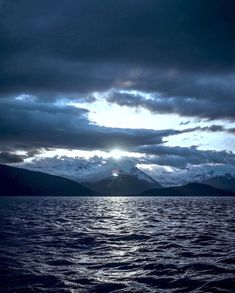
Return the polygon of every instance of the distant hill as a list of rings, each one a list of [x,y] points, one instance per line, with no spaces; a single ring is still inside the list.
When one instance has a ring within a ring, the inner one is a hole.
[[[13,167],[8,166],[0,164],[0,196],[13,196],[24,195],[26,196],[33,195],[37,196],[41,195],[50,196],[70,196],[95,195],[95,193],[86,187],[71,180],[56,176],[50,175],[44,173],[31,171],[19,168]]]
[[[202,183],[207,184],[215,188],[227,190],[235,192],[235,178],[230,176],[216,176],[218,177],[213,177],[207,180]]]
[[[77,196],[108,195],[112,196],[125,195],[158,196],[234,196],[235,192],[215,188],[205,184],[195,183],[191,183],[183,186],[177,187],[162,188],[160,184],[150,178],[145,179],[144,174],[137,176],[123,173],[119,170],[118,176],[113,176],[99,181],[95,183],[90,183],[85,186],[71,180],[57,176],[47,174],[4,165],[0,164],[0,196],[18,196],[22,195],[29,196]],[[89,185],[90,188],[86,187]]]
[[[217,189],[205,184],[195,183],[191,183],[186,185],[178,187],[173,187],[157,189],[153,189],[140,193],[141,196],[235,196],[235,192],[233,192],[225,190]]]
[[[119,170],[117,176],[111,176],[94,183],[84,183],[87,187],[92,189],[105,195],[118,195],[116,196],[125,195],[134,195],[149,189],[158,188],[162,188],[162,186],[152,178],[136,168],[138,172],[132,174],[128,174]]]

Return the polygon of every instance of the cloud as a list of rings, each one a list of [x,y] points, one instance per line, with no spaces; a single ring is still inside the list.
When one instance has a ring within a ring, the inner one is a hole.
[[[23,162],[23,161],[22,157],[16,154],[11,153],[7,152],[0,152],[0,163],[4,163],[2,164],[9,163],[18,163]]]
[[[172,168],[172,170],[163,166],[156,165],[149,168],[145,165],[141,165],[138,167],[145,172],[153,177],[153,178],[164,186],[178,186],[193,182],[202,182],[212,177],[221,176],[225,176],[228,174],[235,176],[235,169],[233,164],[216,164],[218,165],[210,164],[203,164],[201,165],[193,165],[189,166],[185,169]]]
[[[141,146],[136,148],[135,151],[146,154],[146,157],[142,159],[142,163],[153,164],[164,166],[169,166],[183,169],[190,165],[213,164],[235,164],[235,155],[231,152],[223,151],[199,150],[195,147],[188,147],[190,148],[182,147],[170,147],[163,145],[157,145],[155,146]]]
[[[19,165],[22,167],[31,170],[44,172],[69,178],[79,182],[94,182],[111,176],[113,169],[123,169],[129,172],[132,168],[136,166],[151,176],[160,183],[165,186],[179,185],[186,184],[190,182],[200,182],[214,176],[222,176],[228,174],[235,175],[234,160],[234,155],[230,154],[227,154],[227,160],[219,160],[216,157],[222,157],[223,153],[215,154],[211,154],[211,157],[215,155],[215,160],[211,158],[209,163],[202,160],[202,163],[196,165],[188,163],[186,167],[182,167],[182,162],[192,155],[193,150],[189,150],[186,158],[184,158],[185,149],[180,150],[180,148],[168,148],[164,151],[165,147],[161,145],[162,153],[167,153],[168,155],[159,159],[155,156],[144,158],[124,158],[117,160],[95,156],[85,159],[81,157],[77,157],[73,158],[65,156],[61,157],[57,156],[49,158],[36,158],[29,163],[25,162]],[[195,159],[198,155],[197,163],[202,155],[206,156],[206,152],[194,150],[194,155]],[[212,161],[220,161],[222,163],[212,163]],[[168,156],[170,154],[174,154],[172,157]],[[180,164],[176,164],[175,162],[180,162]],[[229,163],[229,157],[230,156],[231,160]]]
[[[100,149],[108,151],[114,148],[119,148],[139,153],[146,154],[145,163],[172,166],[180,168],[185,168],[188,164],[192,164],[196,165],[204,163],[222,163],[224,164],[234,162],[234,155],[227,152],[200,151],[195,147],[188,148],[174,147],[168,147],[163,144],[169,136],[177,135],[199,131],[216,132],[227,132],[232,133],[234,129],[228,129],[220,125],[214,125],[203,127],[199,127],[187,128],[182,130],[170,129],[161,130],[139,129],[126,129],[106,127],[102,127],[89,121],[87,114],[88,110],[64,104],[60,100],[49,103],[36,97],[29,99],[24,97],[13,99],[8,98],[0,100],[0,118],[1,146],[2,150],[9,148],[12,152],[17,149],[22,149],[28,152],[21,159],[33,156],[42,150],[40,148],[59,148],[78,149],[95,150]]]
[[[79,182],[95,182],[108,177],[112,176],[112,171],[115,169],[121,169],[127,172],[133,172],[132,168],[134,168],[136,164],[137,160],[133,158],[129,158],[125,157],[119,160],[116,160],[112,158],[104,158],[96,156],[91,157],[88,159],[81,157],[77,157],[73,158],[65,156],[60,157],[58,156],[48,158],[36,158],[29,163],[26,162],[22,164],[21,163],[21,167],[31,170],[38,171],[42,171],[50,174],[57,175],[69,178]]]
[[[80,0],[42,1],[35,3],[28,0],[22,0],[20,7],[15,0],[3,2],[0,7],[0,35],[1,39],[0,68],[1,98],[12,97],[21,94],[34,95],[43,99],[49,103],[59,97],[83,96],[87,102],[95,102],[91,95],[94,91],[102,93],[116,88],[106,99],[111,103],[133,107],[143,107],[154,113],[174,113],[179,115],[211,119],[235,119],[235,72],[233,64],[235,63],[235,46],[234,33],[235,21],[233,15],[235,4],[231,1],[217,0],[213,1],[161,0],[157,1],[131,0],[125,1],[105,0],[101,2],[97,0],[87,1]],[[120,89],[130,89],[151,93],[151,99],[146,99],[143,95],[121,94]]]
[[[190,164],[197,165],[207,163],[229,164],[234,161],[233,155],[226,152],[200,151],[195,148],[169,148],[162,145],[168,136],[197,131],[220,132],[235,134],[234,128],[217,125],[217,120],[212,126],[188,128],[184,130],[168,129],[159,131],[143,129],[126,129],[102,127],[88,120],[88,110],[71,106],[64,99],[80,98],[89,103],[96,101],[92,92],[99,92],[110,103],[136,108],[144,108],[154,113],[169,114],[213,120],[223,119],[235,120],[235,37],[234,1],[214,0],[199,0],[195,1],[181,0],[128,0],[124,1],[108,0],[82,0],[40,1],[22,0],[20,6],[16,0],[11,1],[0,1],[0,81],[1,85],[0,100],[0,134],[1,150],[25,149],[30,152],[42,148],[110,149],[117,147],[147,153],[145,162],[185,168]]]
[[[171,85],[169,82],[168,95],[155,94],[153,93],[150,98],[146,98],[143,94],[112,92],[106,98],[108,102],[117,104],[121,106],[125,106],[137,108],[144,108],[154,113],[164,114],[171,113],[179,114],[180,116],[195,117],[203,118],[211,120],[220,119],[226,119],[235,120],[235,98],[234,94],[235,90],[235,78],[234,80],[234,84],[232,84],[233,92],[230,99],[228,95],[226,98],[226,91],[217,98],[218,93],[210,96],[208,91],[204,90],[208,95],[208,97],[201,97],[196,95],[195,91],[191,90],[191,95],[187,96],[176,96],[176,90],[175,91],[175,96],[169,96],[169,89]]]
[[[36,3],[28,0],[22,0],[20,7],[16,0],[3,2],[0,11],[1,20],[0,24],[1,46],[0,60],[1,66],[0,81],[2,85],[1,91],[9,94],[27,92],[35,94],[53,92],[57,93],[92,92],[128,85],[140,89],[145,89],[164,92],[169,88],[168,95],[184,95],[193,96],[207,95],[212,92],[233,93],[228,86],[235,79],[230,73],[234,73],[235,51],[234,31],[235,21],[232,13],[235,8],[233,1],[217,0],[213,1],[161,0],[136,0],[119,1],[113,0],[92,0],[85,1],[81,0],[41,1]],[[223,79],[222,85],[218,80],[218,76]],[[198,83],[202,83],[201,87],[197,89]]]
[[[149,145],[162,143],[167,136],[180,134],[183,132],[172,129],[160,130],[138,129],[126,129],[102,127],[90,122],[87,116],[88,110],[71,106],[64,105],[59,103],[46,103],[43,101],[35,99],[30,101],[22,99],[8,99],[0,99],[0,117],[1,147],[5,146],[25,149],[29,148],[33,149],[50,147],[55,148],[62,148],[99,149],[104,149],[109,150],[117,147],[127,149],[142,145]]]

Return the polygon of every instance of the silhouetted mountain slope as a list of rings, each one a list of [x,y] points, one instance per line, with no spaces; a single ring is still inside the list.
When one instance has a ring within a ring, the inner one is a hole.
[[[45,174],[45,173],[30,171],[24,169],[12,167],[0,164],[0,195],[4,196],[31,195],[37,195],[58,196],[81,195],[94,195],[95,193],[86,187],[71,180],[56,176]]]
[[[44,173],[31,171],[19,168],[12,167],[0,164],[0,196],[35,195],[57,196],[96,195],[99,194],[86,187],[71,180],[56,176],[50,175]],[[94,188],[104,195],[136,195],[134,194],[145,196],[234,196],[235,192],[233,192],[226,190],[217,189],[205,184],[193,183],[180,187],[158,188],[160,185],[156,182],[150,182],[137,178],[136,176],[124,174],[120,174],[117,177],[113,176],[110,178],[104,179],[96,183],[89,184],[90,187]],[[156,188],[141,192],[150,186],[153,186],[155,183]]]
[[[207,180],[202,183],[207,184],[215,188],[227,190],[235,192],[235,178],[234,178],[230,176],[217,176],[219,177],[214,177]]]
[[[141,193],[140,195],[145,196],[234,196],[235,194],[234,192],[231,192],[226,190],[216,189],[210,186],[205,184],[195,183],[191,183],[186,185],[178,187],[173,187],[157,189],[152,189]]]
[[[113,176],[106,178],[94,183],[86,183],[85,185],[90,188],[96,191],[106,195],[132,195],[137,194],[146,190],[154,188],[161,188],[162,186],[151,178],[151,181],[149,180],[140,179],[140,178],[134,175],[125,174],[120,172],[118,176]]]

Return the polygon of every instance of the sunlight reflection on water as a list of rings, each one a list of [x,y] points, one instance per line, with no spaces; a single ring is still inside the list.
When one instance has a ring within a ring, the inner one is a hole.
[[[235,222],[234,218],[235,198],[129,198],[125,197],[99,198],[49,198],[0,198],[0,292],[130,292],[230,292],[234,288],[235,258],[234,248],[235,236]]]

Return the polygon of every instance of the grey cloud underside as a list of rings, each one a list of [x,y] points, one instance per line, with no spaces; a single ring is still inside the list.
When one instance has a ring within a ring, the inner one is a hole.
[[[113,148],[120,147],[125,149],[143,154],[143,157],[139,159],[134,159],[136,164],[141,163],[154,164],[184,168],[190,165],[211,164],[235,164],[235,155],[229,152],[203,151],[199,150],[195,147],[188,148],[176,147],[168,147],[162,144],[169,136],[198,131],[205,131],[220,132],[224,131],[231,132],[235,129],[227,129],[220,125],[215,125],[204,127],[185,128],[184,130],[180,130],[168,129],[160,131],[144,129],[124,129],[103,127],[90,123],[87,117],[87,110],[70,106],[65,106],[49,103],[36,99],[29,101],[30,100],[0,99],[0,118],[1,148],[11,148],[12,152],[19,147],[29,152],[23,156],[17,156],[13,154],[5,152],[0,153],[0,162],[11,163],[21,162],[23,158],[35,156],[40,152],[40,148],[79,148],[91,150],[98,149],[102,149],[108,151]]]
[[[100,149],[109,150],[117,147],[122,147],[127,150],[158,156],[157,158],[146,159],[146,162],[180,167],[184,167],[189,163],[193,164],[208,163],[230,163],[234,161],[233,155],[226,152],[200,151],[195,148],[171,148],[164,146],[157,146],[167,140],[167,136],[178,135],[183,133],[200,132],[225,132],[235,134],[234,128],[227,128],[221,125],[214,125],[203,127],[199,127],[187,128],[183,130],[177,130],[171,129],[158,131],[143,129],[124,129],[103,127],[90,123],[87,117],[88,110],[71,106],[63,106],[44,102],[40,100],[29,101],[1,99],[0,104],[0,118],[1,148],[2,150],[22,148],[30,151],[27,156],[34,156],[37,152],[37,148],[51,148],[56,147],[61,148],[69,148]]]
[[[27,149],[35,147],[37,148],[46,147],[54,147],[96,149],[104,149],[109,150],[118,146],[128,150],[132,150],[136,147],[148,145],[154,145],[163,143],[169,136],[198,131],[203,131],[220,132],[225,131],[233,133],[235,129],[227,129],[220,125],[214,125],[206,127],[202,127],[186,128],[182,130],[171,129],[161,130],[137,129],[127,129],[103,127],[90,122],[87,116],[88,110],[71,106],[67,106],[54,103],[47,103],[40,99],[28,100],[8,99],[0,99],[0,121],[1,147],[11,146],[17,148],[17,146]]]
[[[23,162],[23,161],[22,157],[16,154],[7,152],[0,152],[0,163],[18,163]]]
[[[43,151],[43,149],[33,149],[31,145],[27,146],[25,146],[25,150],[30,149],[29,151],[28,151],[24,154],[19,155],[19,154],[14,153],[15,151],[14,144],[12,145],[1,146],[0,157],[0,163],[7,164],[16,163],[20,163],[24,162],[24,159],[28,158],[32,158],[42,153]],[[45,152],[45,149],[44,150]]]
[[[1,66],[0,79],[2,96],[22,93],[31,93],[48,97],[61,94],[65,95],[80,92],[104,91],[113,88],[129,88],[161,94],[155,106],[141,100],[141,106],[162,113],[177,113],[181,115],[196,116],[212,119],[219,118],[234,119],[235,65],[235,19],[232,14],[235,9],[235,1],[209,0],[188,1],[184,0],[155,0],[119,1],[113,0],[71,1],[31,1],[23,0],[19,6],[17,1],[5,1],[0,9],[1,18],[0,25],[1,46],[0,61]]]
[[[143,146],[136,148],[136,151],[146,154],[146,158],[142,159],[142,163],[162,165],[163,166],[169,166],[179,168],[184,168],[190,165],[213,164],[219,164],[230,165],[228,164],[235,165],[235,156],[233,153],[224,151],[205,151],[199,150],[195,147],[186,148],[184,147],[169,147],[160,145],[156,146]]]
[[[4,41],[2,56],[11,57],[13,52],[17,52],[19,57],[26,53],[35,56],[51,56],[64,60],[104,61],[104,60],[139,63],[144,64],[183,67],[190,69],[196,68],[211,69],[228,69],[233,68],[235,43],[233,36],[235,31],[233,13],[235,6],[234,2],[218,0],[214,1],[206,0],[191,1],[183,0],[166,0],[154,1],[134,0],[125,1],[105,0],[101,2],[97,0],[79,1],[72,0],[50,1],[35,1],[23,0],[19,6],[16,0],[4,2],[1,8],[1,31]]]
[[[91,123],[87,117],[87,110],[80,108],[76,108],[72,106],[63,106],[47,103],[40,101],[29,101],[1,99],[0,104],[0,121],[1,147],[7,146],[27,148],[40,147],[76,148],[95,149],[111,149],[118,146],[127,149],[142,145],[149,145],[162,143],[165,137],[182,133],[181,131],[171,129],[158,131],[143,129],[126,129],[102,127]]]
[[[102,92],[108,102],[137,108],[142,107],[154,113],[175,113],[181,116],[204,118],[212,120],[221,119],[235,120],[235,16],[235,2],[231,0],[199,0],[195,1],[181,0],[63,0],[19,1],[0,1],[0,139],[1,151],[0,159],[10,162],[21,160],[13,154],[15,149],[22,148],[30,152],[25,156],[35,155],[39,148],[76,148],[109,150],[114,147],[118,147],[147,154],[142,162],[186,168],[188,164],[198,165],[207,163],[228,164],[235,163],[233,154],[225,152],[201,151],[195,148],[170,148],[162,145],[168,136],[197,131],[220,132],[235,134],[234,128],[228,128],[216,124],[211,126],[190,128],[190,122],[187,129],[179,131],[172,129],[157,131],[142,129],[125,129],[101,127],[90,122],[87,116],[87,110],[63,105],[54,104],[58,97],[80,97],[90,103],[94,102],[93,92]],[[150,94],[151,99],[146,99],[145,95],[121,94],[119,90],[136,90]],[[13,98],[21,93],[36,95],[36,99],[17,100]]]
[[[204,88],[205,93],[207,93],[209,97],[189,96],[163,96],[155,94],[152,95],[151,99],[146,99],[145,96],[126,93],[121,93],[115,92],[106,98],[108,102],[117,104],[121,106],[125,106],[137,108],[144,108],[148,110],[153,113],[157,113],[164,114],[173,113],[181,115],[179,116],[196,117],[203,118],[211,120],[222,119],[235,120],[235,79],[233,84],[231,84],[231,88],[229,90],[231,93],[226,96],[226,90],[220,97],[217,91],[212,88],[214,95],[210,96],[208,91]]]

